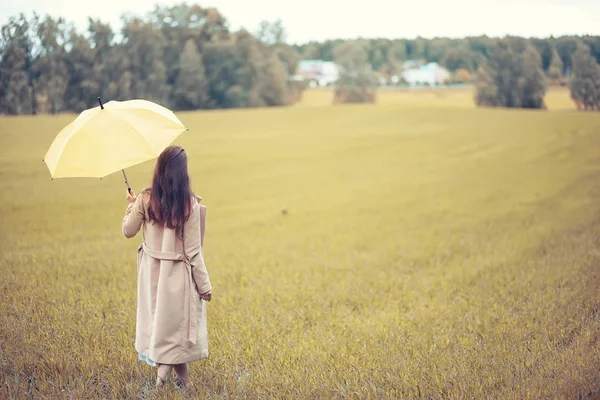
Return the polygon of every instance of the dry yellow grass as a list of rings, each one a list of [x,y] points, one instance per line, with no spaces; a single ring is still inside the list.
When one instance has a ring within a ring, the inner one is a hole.
[[[463,88],[453,88],[447,89],[443,88],[433,89],[423,88],[410,90],[404,89],[383,89],[378,92],[377,97],[377,103],[380,105],[394,105],[394,106],[435,108],[439,107],[448,108],[452,108],[475,109],[476,107],[473,101],[473,88],[468,86]],[[568,88],[564,87],[552,87],[548,92],[545,99],[546,105],[551,110],[559,110],[576,109],[574,104],[570,97]],[[333,99],[333,91],[326,89],[316,89],[305,92],[302,101],[298,106],[304,107],[311,106],[331,106]]]
[[[597,115],[574,112],[564,90],[549,93],[549,112],[474,109],[469,91],[434,93],[381,93],[378,105],[326,107],[328,92],[308,92],[301,106],[284,109],[201,112],[179,114],[191,130],[176,141],[190,152],[193,185],[209,207],[206,256],[215,294],[209,306],[210,360],[193,364],[192,373],[203,398],[572,398],[592,396],[600,391],[600,281],[598,240],[600,233],[600,120]],[[141,239],[125,240],[119,230],[125,206],[125,188],[119,174],[100,181],[80,179],[51,181],[41,158],[54,136],[73,116],[0,118],[0,398],[133,398],[150,396],[154,370],[138,361],[133,347],[135,316],[135,249]],[[129,170],[130,181],[136,190],[149,185],[152,162]],[[180,398],[183,394],[172,388],[158,393],[157,398]]]

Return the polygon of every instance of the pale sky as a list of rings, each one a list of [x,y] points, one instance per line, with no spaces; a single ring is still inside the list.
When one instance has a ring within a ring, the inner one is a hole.
[[[600,35],[600,0],[413,0],[371,0],[365,1],[345,0],[206,0],[202,1],[188,1],[189,5],[195,2],[204,7],[216,7],[227,19],[233,30],[244,27],[254,33],[261,20],[281,19],[288,33],[288,41],[292,43],[302,43],[312,40],[365,37],[406,38],[443,36],[448,37],[460,37],[484,34],[491,36],[503,36],[507,34],[529,37],[544,37],[570,34],[581,35],[585,34]],[[0,23],[4,24],[10,17],[22,12],[29,16],[34,10],[43,15],[62,16],[75,23],[83,31],[87,26],[87,17],[91,16],[110,23],[114,30],[120,29],[120,15],[129,12],[144,16],[155,4],[172,5],[182,1],[114,0],[0,0]]]

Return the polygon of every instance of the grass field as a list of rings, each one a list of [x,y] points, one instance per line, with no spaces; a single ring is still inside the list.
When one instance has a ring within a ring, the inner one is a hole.
[[[470,91],[384,92],[376,105],[330,106],[331,92],[309,91],[299,106],[282,109],[198,112],[177,114],[191,130],[176,140],[188,150],[194,188],[209,208],[206,258],[214,290],[209,309],[209,360],[191,364],[197,386],[205,398],[421,398],[444,399],[599,398],[600,387],[600,116],[575,111],[564,89],[548,94],[549,112],[474,109]],[[54,135],[75,116],[0,117],[0,398],[132,398],[149,396],[155,370],[138,361],[134,350],[136,253],[141,237],[126,240],[119,227],[126,206],[123,179],[118,173],[101,180],[85,179],[51,180],[42,158]],[[153,162],[130,169],[129,178],[136,191],[149,185]],[[179,398],[183,395],[172,387],[156,397]]]

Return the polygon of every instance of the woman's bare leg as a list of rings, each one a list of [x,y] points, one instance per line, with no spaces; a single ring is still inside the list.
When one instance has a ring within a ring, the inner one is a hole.
[[[170,374],[173,367],[172,365],[164,364],[160,364],[158,367],[157,375],[156,384],[157,387],[162,386],[165,384]]]
[[[193,385],[189,378],[189,368],[187,363],[183,363],[185,364],[178,364],[173,366],[177,375],[179,378],[184,388],[187,389],[191,388]]]

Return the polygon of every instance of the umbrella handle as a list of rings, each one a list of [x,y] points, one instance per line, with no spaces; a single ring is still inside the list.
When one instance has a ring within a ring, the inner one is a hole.
[[[122,172],[125,180],[125,185],[126,183],[128,191],[131,195],[131,189],[128,182],[127,177],[123,168]]]

